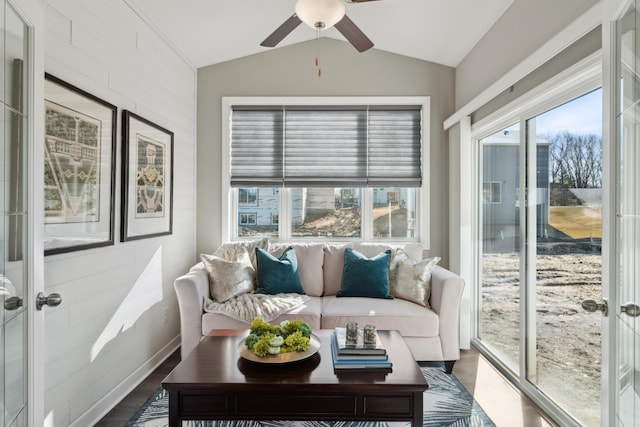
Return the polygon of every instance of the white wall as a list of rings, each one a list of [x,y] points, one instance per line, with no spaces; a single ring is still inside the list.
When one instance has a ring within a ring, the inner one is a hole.
[[[598,0],[516,0],[456,67],[456,108],[460,108],[523,61],[537,49],[597,3]]]
[[[60,292],[64,302],[57,308],[45,308],[45,415],[48,426],[90,426],[97,420],[179,345],[179,314],[173,286],[173,279],[187,270],[195,257],[196,70],[182,59],[128,7],[124,0],[40,0],[45,10],[46,28],[45,71],[118,106],[115,246],[48,256],[45,260],[45,289],[47,293]],[[173,235],[120,243],[121,146],[121,112],[124,108],[174,132],[174,158]]]

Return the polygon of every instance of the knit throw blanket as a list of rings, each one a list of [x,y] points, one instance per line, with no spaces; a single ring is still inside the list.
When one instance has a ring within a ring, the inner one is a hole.
[[[204,304],[204,310],[207,312],[221,314],[249,323],[256,317],[262,317],[265,321],[269,322],[281,315],[301,306],[310,299],[308,296],[293,293],[289,294],[266,295],[262,294],[246,293],[232,298],[222,303],[207,299]]]

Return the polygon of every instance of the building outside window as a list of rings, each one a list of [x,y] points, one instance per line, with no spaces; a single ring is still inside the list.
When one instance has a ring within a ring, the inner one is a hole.
[[[483,203],[497,203],[495,204],[501,203],[501,182],[483,182]]]
[[[258,206],[258,188],[240,188],[238,191],[238,204],[241,206]]]

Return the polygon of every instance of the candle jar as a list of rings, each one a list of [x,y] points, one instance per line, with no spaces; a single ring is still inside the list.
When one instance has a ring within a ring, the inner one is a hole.
[[[355,343],[357,342],[358,332],[358,326],[357,322],[348,322],[346,325],[346,342],[349,343]]]
[[[364,328],[364,335],[363,339],[364,343],[365,344],[369,345],[376,344],[376,329],[374,325],[365,325]]]

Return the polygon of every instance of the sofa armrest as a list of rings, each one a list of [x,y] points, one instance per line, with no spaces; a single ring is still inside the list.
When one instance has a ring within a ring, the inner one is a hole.
[[[181,354],[182,360],[199,343],[202,337],[202,316],[204,312],[204,302],[209,294],[209,285],[207,273],[203,270],[194,270],[174,280],[174,286],[179,306],[180,317],[181,343]]]
[[[439,266],[436,266],[432,273],[430,304],[432,308],[439,316],[439,334],[441,341],[443,356],[443,360],[458,360],[460,353],[460,330],[459,332],[461,298],[465,284],[463,279],[458,275],[450,271]]]

